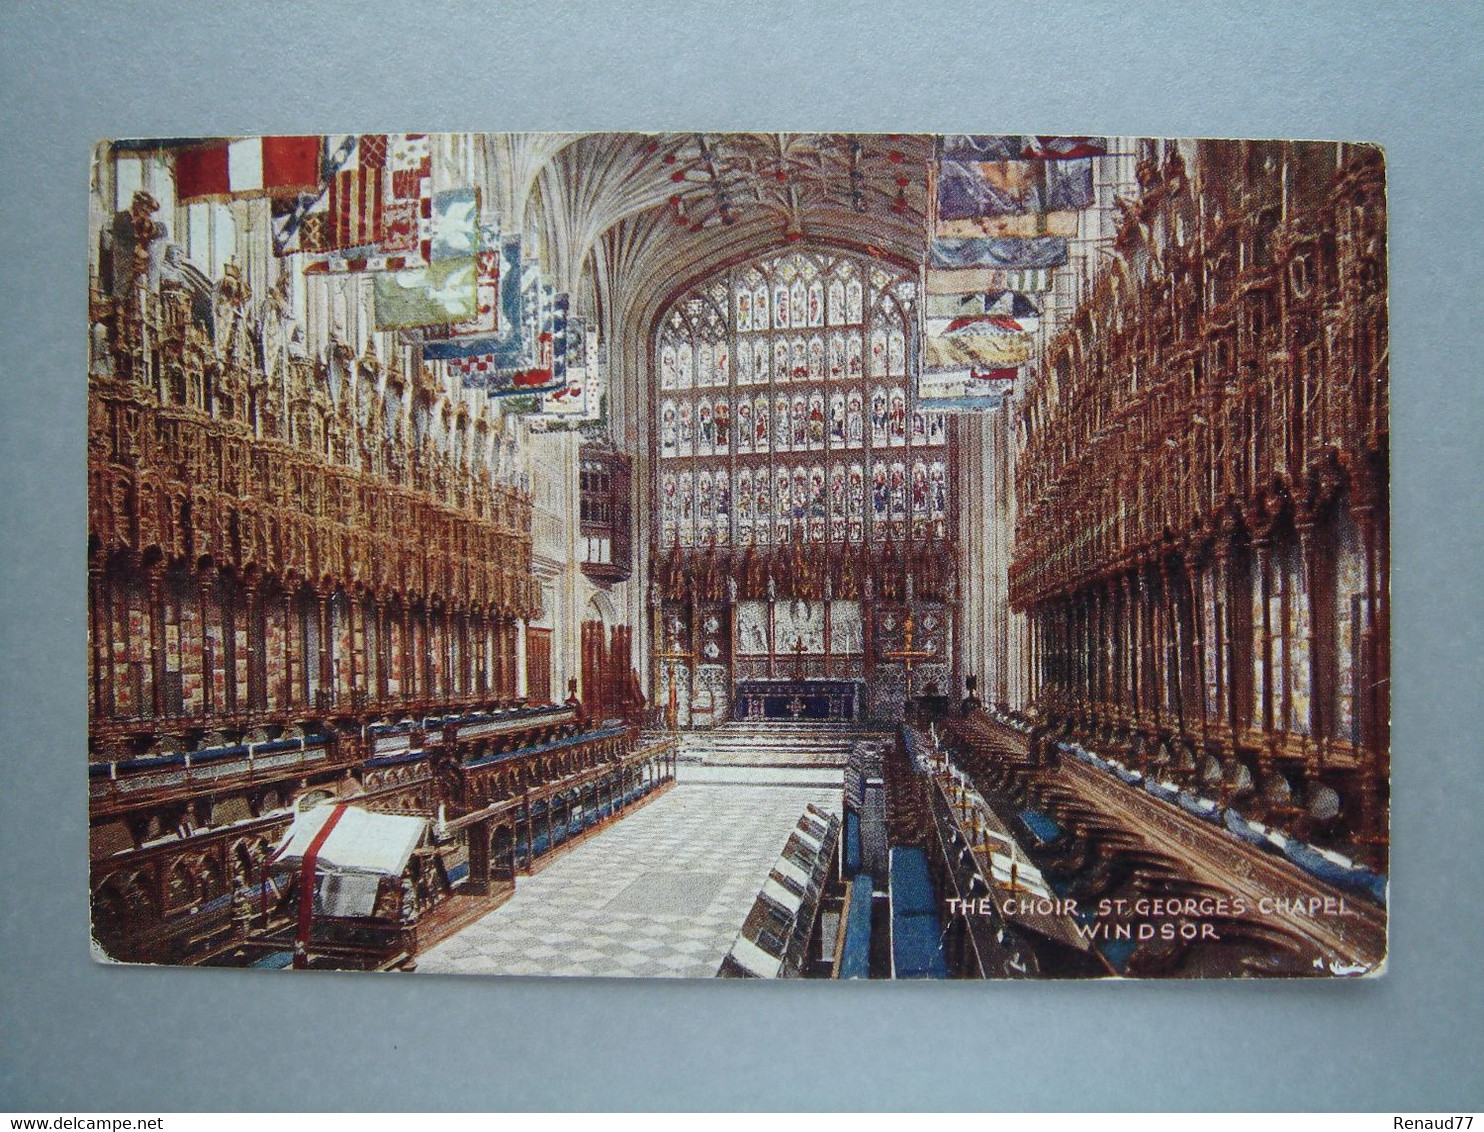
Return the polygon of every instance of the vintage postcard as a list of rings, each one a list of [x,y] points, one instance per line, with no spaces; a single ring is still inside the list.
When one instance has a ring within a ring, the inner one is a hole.
[[[1360,143],[1019,135],[397,134],[119,139],[98,144],[92,164],[89,267],[89,809],[93,955],[104,962],[518,975],[859,979],[1363,976],[1385,968],[1389,808],[1388,357],[1385,169],[1380,149]]]

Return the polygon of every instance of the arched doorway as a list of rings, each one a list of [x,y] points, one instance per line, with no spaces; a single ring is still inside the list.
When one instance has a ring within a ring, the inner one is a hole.
[[[587,714],[594,719],[628,718],[635,712],[640,701],[637,679],[633,669],[633,650],[632,633],[629,627],[618,623],[618,616],[612,602],[606,594],[599,593],[591,599],[586,609],[582,626],[582,673],[580,695]]]

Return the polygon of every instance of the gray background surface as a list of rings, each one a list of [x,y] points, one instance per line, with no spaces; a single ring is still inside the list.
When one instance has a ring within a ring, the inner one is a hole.
[[[91,1110],[583,1107],[1480,1108],[1481,1008],[1480,539],[1480,119],[1481,7],[1469,5],[809,4],[490,5],[441,3],[43,5],[10,1],[0,13],[0,172],[6,215],[0,230],[0,1067],[0,1109]],[[940,130],[1367,139],[1385,145],[1390,163],[1394,475],[1394,851],[1391,973],[1376,982],[1224,985],[762,985],[336,975],[98,968],[87,957],[85,789],[85,196],[90,142],[101,137],[221,133],[544,128]]]

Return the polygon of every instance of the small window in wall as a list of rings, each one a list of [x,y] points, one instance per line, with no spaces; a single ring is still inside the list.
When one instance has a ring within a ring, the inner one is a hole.
[[[585,541],[585,549],[584,562],[589,564],[604,565],[612,565],[612,540],[607,537],[587,537]]]

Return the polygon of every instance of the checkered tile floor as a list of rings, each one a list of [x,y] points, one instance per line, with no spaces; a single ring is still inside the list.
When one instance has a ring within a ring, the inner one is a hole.
[[[806,804],[840,812],[840,790],[768,786],[678,784],[673,790],[559,858],[533,877],[519,877],[514,896],[499,909],[418,957],[419,972],[526,975],[713,977]]]

